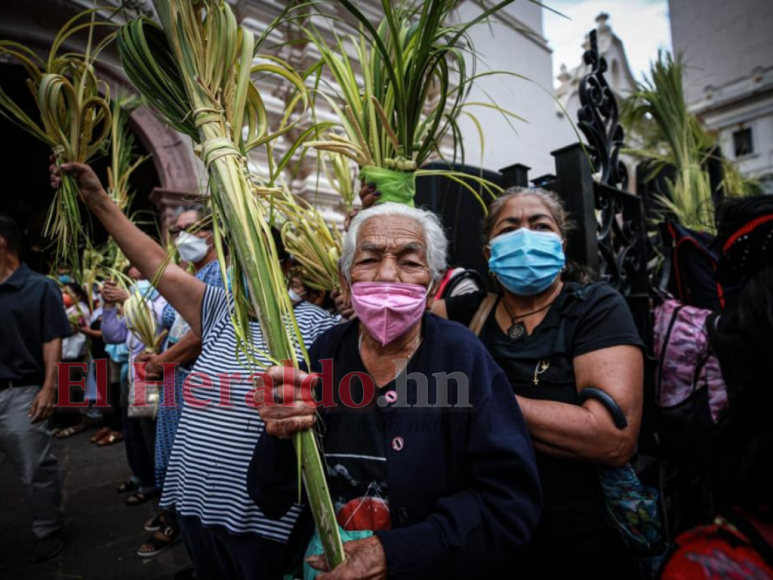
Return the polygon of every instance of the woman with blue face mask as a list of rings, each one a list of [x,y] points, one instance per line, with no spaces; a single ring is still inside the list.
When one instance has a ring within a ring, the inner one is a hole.
[[[632,576],[625,549],[605,520],[604,501],[598,478],[598,466],[624,466],[634,453],[641,418],[643,369],[642,344],[625,300],[608,284],[586,284],[564,280],[572,273],[566,262],[566,235],[571,225],[557,196],[540,189],[515,189],[494,201],[483,228],[487,242],[484,251],[499,293],[487,297],[485,292],[459,296],[436,302],[432,311],[473,328],[507,376],[531,433],[544,495],[544,511],[531,545],[523,550],[519,566],[514,573],[523,578],[628,578]],[[602,390],[615,400],[628,425],[620,430],[605,407],[595,399],[583,400],[582,391],[590,386]]]

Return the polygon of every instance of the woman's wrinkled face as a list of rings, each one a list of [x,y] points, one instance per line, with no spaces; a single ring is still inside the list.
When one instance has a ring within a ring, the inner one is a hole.
[[[351,270],[351,284],[359,282],[407,283],[429,287],[431,280],[431,273],[427,258],[426,237],[423,228],[416,220],[402,216],[379,216],[366,220],[359,228],[355,254]],[[348,295],[349,289],[344,280],[344,290]]]
[[[541,232],[554,233],[560,237],[563,237],[560,229],[548,206],[537,196],[528,194],[515,196],[507,201],[500,212],[489,235],[489,242],[500,235],[523,228]],[[487,246],[484,251],[487,260],[490,252]]]
[[[200,220],[200,216],[198,210],[188,210],[180,213],[177,218],[173,226],[168,229],[172,239],[176,239],[180,233],[184,231],[203,239],[207,240],[209,246],[213,246],[212,233],[211,229],[206,228],[202,228],[197,225]]]

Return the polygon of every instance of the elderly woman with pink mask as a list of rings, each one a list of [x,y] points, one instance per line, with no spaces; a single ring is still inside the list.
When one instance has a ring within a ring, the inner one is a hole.
[[[311,380],[305,372],[272,367],[255,399],[267,433],[258,441],[248,476],[249,492],[265,516],[281,519],[298,500],[297,460],[290,438],[296,431],[313,428],[319,432],[327,466],[329,488],[345,544],[346,560],[324,578],[467,578],[498,577],[512,571],[513,559],[529,541],[540,514],[541,496],[530,438],[506,377],[473,334],[462,326],[430,314],[433,291],[446,269],[446,237],[436,217],[428,212],[389,202],[358,213],[345,237],[341,266],[342,293],[350,299],[357,317],[322,334],[310,349],[311,370],[320,374]],[[292,571],[305,551],[307,566],[322,572],[327,569],[306,510],[290,537],[298,556],[287,568]]]

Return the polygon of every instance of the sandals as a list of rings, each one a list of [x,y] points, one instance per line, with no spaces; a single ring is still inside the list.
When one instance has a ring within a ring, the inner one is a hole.
[[[133,492],[139,490],[139,484],[136,482],[130,479],[119,485],[116,491],[120,494],[125,493]]]
[[[138,557],[148,558],[153,557],[164,552],[174,545],[180,538],[180,531],[168,525],[163,531],[159,530],[144,543],[137,551]],[[142,548],[151,548],[145,550]]]
[[[90,443],[97,443],[103,438],[107,436],[111,431],[109,427],[103,427],[98,430],[96,434],[90,437]]]
[[[130,507],[133,507],[141,505],[155,498],[159,493],[156,491],[148,493],[144,493],[137,491],[127,498],[126,497],[125,504]]]
[[[164,521],[163,514],[159,514],[147,520],[146,520],[143,526],[144,529],[149,532],[155,532],[161,530],[165,523]]]
[[[80,424],[73,426],[65,428],[57,432],[55,436],[58,439],[62,439],[67,438],[82,432],[86,429],[85,423],[80,423]]]
[[[124,440],[123,434],[119,432],[110,432],[108,435],[102,438],[97,442],[97,446],[101,447],[104,446],[108,446],[120,442]]]

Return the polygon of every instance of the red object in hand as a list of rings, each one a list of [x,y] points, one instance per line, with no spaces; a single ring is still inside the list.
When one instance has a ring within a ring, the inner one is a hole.
[[[391,521],[388,503],[384,500],[379,498],[365,497],[361,497],[350,501],[343,506],[339,511],[336,517],[337,521],[342,528],[347,531],[361,531],[365,530],[376,531],[391,530]]]

